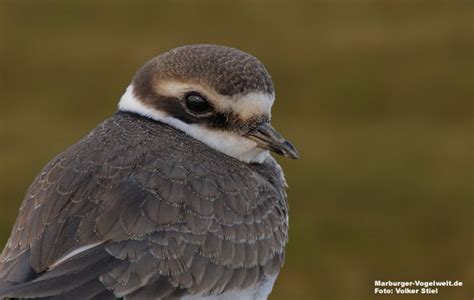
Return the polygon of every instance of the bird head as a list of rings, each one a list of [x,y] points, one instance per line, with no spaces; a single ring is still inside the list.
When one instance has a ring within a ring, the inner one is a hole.
[[[119,103],[119,110],[135,113],[165,123],[183,131],[194,138],[223,153],[245,162],[263,162],[271,151],[283,156],[294,159],[298,158],[298,153],[294,146],[271,126],[271,109],[275,99],[274,87],[270,75],[262,63],[255,57],[237,49],[222,46],[201,44],[178,47],[153,58],[142,66],[135,75]]]

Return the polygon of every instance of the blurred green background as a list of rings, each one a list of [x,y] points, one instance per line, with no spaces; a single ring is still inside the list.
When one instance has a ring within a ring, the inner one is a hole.
[[[474,96],[473,1],[170,1],[76,1],[0,1],[0,81],[1,85],[0,134],[0,246],[6,241],[25,192],[34,177],[49,160],[114,112],[118,100],[137,68],[150,57],[179,45],[194,43],[214,43],[237,47],[260,58],[272,74],[277,92],[277,101],[273,111],[274,125],[298,147],[302,158],[297,161],[281,160],[289,183],[290,219],[290,242],[287,249],[287,259],[270,299],[472,299],[474,276],[473,241],[473,102]],[[377,280],[462,280],[464,288],[441,288],[438,296],[373,296],[373,283]]]

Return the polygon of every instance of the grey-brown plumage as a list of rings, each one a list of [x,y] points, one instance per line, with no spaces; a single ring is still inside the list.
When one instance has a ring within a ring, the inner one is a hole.
[[[166,124],[130,112],[119,112],[96,127],[92,132],[48,163],[31,185],[23,202],[10,238],[2,254],[0,264],[0,298],[87,299],[175,299],[188,295],[218,295],[228,291],[250,288],[276,275],[283,263],[288,226],[288,209],[283,175],[275,160],[269,156],[263,163],[246,163],[224,154]],[[64,256],[81,247],[91,245],[90,248],[58,263]],[[262,84],[264,89],[274,88],[267,82]],[[236,85],[239,93],[248,88]],[[170,67],[173,63],[162,59]]]
[[[157,74],[160,79],[175,79],[201,81],[215,88],[217,92],[223,95],[228,95],[243,94],[254,91],[260,91],[271,94],[274,93],[273,85],[270,75],[264,66],[258,59],[251,55],[234,48],[212,45],[203,44],[199,45],[189,45],[176,48],[165,53],[152,60],[143,67],[148,68],[155,68],[161,70]]]

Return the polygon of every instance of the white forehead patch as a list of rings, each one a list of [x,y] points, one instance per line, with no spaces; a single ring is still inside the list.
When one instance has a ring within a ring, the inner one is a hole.
[[[201,84],[167,80],[162,80],[157,83],[156,92],[162,95],[176,97],[180,98],[189,92],[196,91],[207,97],[210,103],[218,110],[222,112],[231,111],[236,114],[239,115],[242,121],[254,116],[266,115],[271,116],[271,108],[274,102],[274,95],[261,92],[253,92],[243,95],[227,96],[219,94],[211,88]]]
[[[245,162],[254,162],[261,163],[270,156],[269,151],[257,147],[257,143],[252,140],[232,132],[216,129],[210,129],[197,124],[188,124],[176,118],[170,116],[165,112],[156,109],[145,104],[136,97],[133,92],[133,86],[129,85],[122,96],[118,105],[120,111],[132,112],[155,120],[172,126],[184,132],[195,139],[200,141],[212,148],[227,155]]]

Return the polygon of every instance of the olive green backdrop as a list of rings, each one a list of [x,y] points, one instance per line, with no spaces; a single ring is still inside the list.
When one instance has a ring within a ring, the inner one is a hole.
[[[117,101],[137,68],[150,57],[179,45],[194,43],[215,43],[237,47],[260,58],[268,68],[276,84],[277,100],[273,110],[274,125],[298,147],[302,159],[293,161],[278,158],[285,170],[289,185],[290,233],[286,262],[270,299],[472,299],[474,276],[473,241],[473,55],[473,1],[263,1],[80,1],[0,1],[0,83],[0,134],[0,246],[6,241],[24,193],[34,177],[49,160],[114,112]],[[373,296],[373,280],[463,280],[464,288],[441,288],[438,296]]]

